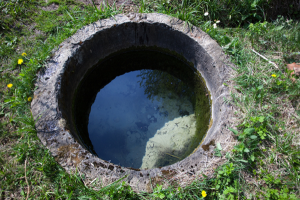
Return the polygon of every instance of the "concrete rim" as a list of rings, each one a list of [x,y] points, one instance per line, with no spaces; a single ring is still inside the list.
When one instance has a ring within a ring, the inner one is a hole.
[[[229,90],[224,84],[229,78],[232,71],[231,64],[219,45],[204,32],[193,26],[189,26],[183,21],[161,14],[154,13],[148,14],[139,14],[132,13],[125,15],[117,15],[109,19],[100,20],[82,28],[61,44],[43,70],[39,72],[36,84],[37,88],[31,106],[32,113],[35,120],[38,136],[42,142],[50,151],[60,165],[68,172],[74,172],[76,168],[90,180],[98,178],[104,186],[123,177],[135,191],[152,191],[152,185],[161,184],[166,186],[175,182],[181,186],[187,184],[203,173],[211,177],[213,173],[212,167],[218,165],[223,159],[216,159],[213,155],[213,148],[216,143],[221,143],[222,149],[226,149],[226,144],[222,144],[231,137],[231,133],[227,129],[230,123],[232,112],[229,105],[224,103],[224,99],[229,95]],[[202,142],[202,148],[198,148],[188,157],[172,165],[148,170],[135,170],[118,166],[103,160],[93,155],[82,146],[74,133],[74,127],[71,122],[72,114],[67,112],[71,109],[72,98],[75,90],[74,81],[78,81],[88,69],[96,64],[99,60],[117,51],[135,46],[144,46],[148,47],[155,46],[173,51],[182,56],[195,67],[205,80],[207,87],[210,92],[212,101],[212,122],[211,126]]]

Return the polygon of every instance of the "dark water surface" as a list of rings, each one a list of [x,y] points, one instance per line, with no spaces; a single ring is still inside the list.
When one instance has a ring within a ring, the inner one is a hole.
[[[182,160],[191,153],[199,144],[207,130],[210,117],[210,109],[209,100],[205,86],[194,69],[185,62],[170,55],[159,52],[140,49],[139,51],[132,51],[113,55],[101,61],[87,73],[78,87],[74,104],[74,118],[79,139],[88,150],[102,159],[126,167],[147,169],[169,165]]]
[[[194,113],[191,99],[181,95],[182,90],[189,90],[188,86],[178,79],[166,72],[155,70],[140,70],[127,73],[117,77],[103,88],[97,95],[91,109],[89,117],[88,130],[89,136],[95,151],[99,157],[105,160],[109,160],[113,163],[128,167],[139,168],[142,166],[142,160],[145,155],[147,142],[168,122],[178,118],[187,117]],[[159,82],[172,85],[174,84],[174,88],[167,88],[166,85],[160,85]],[[168,143],[168,138],[157,138],[163,143]],[[186,126],[191,127],[194,120]]]

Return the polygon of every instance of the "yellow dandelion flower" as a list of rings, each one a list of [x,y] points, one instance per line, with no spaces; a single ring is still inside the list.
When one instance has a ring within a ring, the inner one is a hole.
[[[202,196],[205,197],[207,196],[206,190],[205,192],[203,189],[202,194]]]
[[[32,101],[32,97],[28,97],[28,100],[29,102]]]
[[[28,55],[24,52],[23,51],[22,56],[26,56]]]
[[[10,83],[10,84],[7,85],[8,88],[10,88],[14,85]]]
[[[18,59],[18,63],[20,66],[23,62],[23,59]]]
[[[275,74],[270,75],[275,78],[278,76]]]

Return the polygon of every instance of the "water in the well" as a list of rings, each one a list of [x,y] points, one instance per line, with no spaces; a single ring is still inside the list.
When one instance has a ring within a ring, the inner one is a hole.
[[[192,100],[194,95],[193,90],[185,83],[166,72],[155,70],[139,70],[126,73],[117,77],[99,91],[93,104],[89,116],[88,129],[89,137],[91,141],[95,152],[100,158],[122,166],[135,168],[148,169],[172,164],[184,158],[191,145],[196,133],[196,120]]]

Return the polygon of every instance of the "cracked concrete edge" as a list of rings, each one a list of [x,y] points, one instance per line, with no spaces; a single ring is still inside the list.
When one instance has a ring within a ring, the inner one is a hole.
[[[97,178],[102,181],[102,185],[107,185],[127,175],[126,182],[136,191],[143,191],[152,192],[152,183],[155,187],[156,183],[168,185],[170,181],[175,181],[180,185],[184,185],[189,183],[203,173],[211,177],[214,171],[209,166],[217,165],[222,162],[212,155],[213,150],[213,146],[209,146],[209,151],[205,151],[200,146],[193,154],[181,161],[172,165],[154,169],[138,171],[118,166],[103,160],[93,155],[82,146],[78,140],[72,133],[72,125],[70,128],[70,119],[66,119],[63,115],[64,110],[58,105],[62,95],[62,77],[69,73],[73,66],[80,66],[85,60],[84,55],[84,48],[92,43],[96,36],[119,26],[130,25],[135,24],[138,28],[143,24],[147,26],[160,27],[159,29],[164,30],[166,34],[173,34],[184,39],[181,39],[188,44],[180,44],[180,41],[175,41],[179,44],[159,44],[161,48],[173,48],[178,54],[182,55],[190,62],[192,62],[205,80],[211,95],[212,101],[212,115],[213,123],[202,142],[202,144],[207,144],[214,139],[216,143],[223,143],[222,148],[227,149],[225,140],[232,140],[230,132],[227,127],[231,125],[232,112],[230,105],[225,103],[224,100],[229,94],[229,89],[222,84],[229,78],[231,71],[231,64],[219,45],[204,32],[197,27],[189,26],[182,21],[162,14],[140,14],[130,13],[126,15],[117,15],[111,18],[97,21],[80,29],[72,36],[59,45],[52,58],[44,69],[38,75],[37,86],[31,106],[32,113],[36,121],[36,125],[38,136],[43,144],[48,148],[57,161],[66,171],[70,172],[75,171],[76,167],[90,180]],[[130,41],[124,41],[124,44],[116,44],[101,51],[101,59],[118,50],[138,44]],[[99,54],[96,58],[90,59],[87,63],[91,66],[95,65],[99,59]],[[156,41],[151,41],[153,46]],[[90,54],[94,54],[90,48]],[[185,49],[187,45],[189,49]]]

